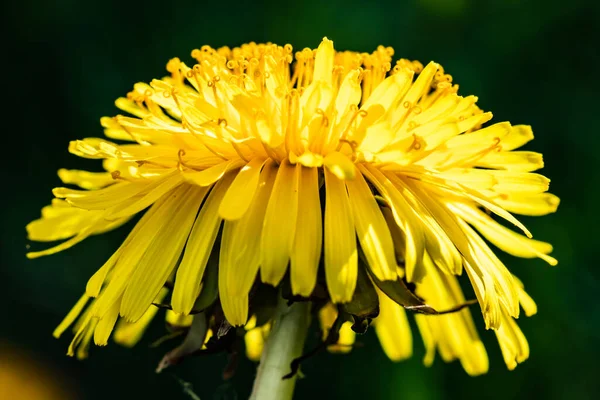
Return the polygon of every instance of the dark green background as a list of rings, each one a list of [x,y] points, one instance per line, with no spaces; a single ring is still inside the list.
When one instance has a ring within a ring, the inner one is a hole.
[[[552,179],[551,190],[563,199],[557,214],[539,218],[522,218],[537,238],[553,242],[559,265],[553,269],[539,260],[523,260],[502,256],[511,270],[520,276],[541,310],[535,317],[518,321],[531,344],[531,358],[511,373],[506,370],[493,333],[480,329],[491,359],[490,373],[479,378],[468,378],[458,363],[446,365],[438,358],[432,368],[422,367],[423,344],[415,334],[415,355],[410,361],[394,365],[384,356],[372,331],[359,340],[365,345],[344,356],[324,354],[304,364],[306,378],[297,383],[297,398],[455,399],[506,398],[580,399],[599,398],[600,286],[597,201],[600,194],[598,166],[600,140],[599,123],[599,8],[596,1],[447,1],[437,0],[372,2],[342,1],[253,2],[145,1],[140,3],[112,0],[98,2],[14,0],[3,4],[4,31],[2,93],[4,104],[2,131],[2,208],[0,296],[2,307],[0,342],[29,352],[45,367],[60,374],[79,398],[187,399],[174,376],[192,382],[201,399],[247,398],[255,366],[244,359],[235,377],[225,384],[219,377],[226,361],[223,356],[197,358],[158,376],[152,370],[168,346],[149,350],[148,343],[162,334],[162,324],[158,320],[140,345],[130,351],[111,343],[107,348],[92,348],[91,358],[82,363],[64,356],[69,339],[53,340],[51,331],[80,295],[88,278],[116,248],[128,229],[90,239],[62,254],[32,261],[25,259],[25,223],[39,216],[39,209],[51,200],[51,189],[58,185],[57,168],[97,168],[97,164],[67,154],[68,140],[102,134],[99,117],[118,113],[112,101],[127,92],[135,82],[163,76],[166,61],[176,55],[188,61],[190,50],[207,43],[213,46],[236,45],[253,40],[316,47],[324,35],[334,40],[337,49],[370,51],[380,44],[394,46],[398,57],[440,62],[461,86],[460,94],[478,94],[480,107],[493,112],[496,120],[532,124],[536,138],[527,148],[545,153],[546,168],[542,172]]]

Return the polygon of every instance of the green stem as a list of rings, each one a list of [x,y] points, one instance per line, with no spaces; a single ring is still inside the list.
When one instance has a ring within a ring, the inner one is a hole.
[[[275,319],[260,360],[250,400],[292,400],[296,376],[285,380],[281,378],[291,371],[291,364],[294,359],[301,356],[308,328],[310,324],[310,302],[298,302],[288,306],[286,300],[280,298]]]

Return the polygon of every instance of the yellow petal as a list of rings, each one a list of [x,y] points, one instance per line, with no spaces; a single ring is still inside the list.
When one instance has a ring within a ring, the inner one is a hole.
[[[380,152],[383,149],[391,142],[394,137],[394,134],[391,128],[389,121],[384,120],[368,127],[365,132],[365,137],[361,142],[359,148],[360,151],[366,154],[371,154]]]
[[[155,238],[140,260],[134,271],[124,292],[120,310],[121,314],[126,320],[133,322],[141,318],[144,313],[158,294],[178,261],[191,229],[204,196],[204,191],[200,188],[191,187],[180,193],[178,208],[172,209],[171,220]]]
[[[250,330],[245,333],[244,338],[246,349],[246,354],[247,358],[254,362],[258,362],[261,357],[265,342],[265,335],[261,326]]]
[[[412,282],[416,276],[420,276],[418,269],[419,269],[425,248],[425,240],[422,225],[415,214],[415,212],[405,198],[386,176],[374,166],[359,164],[360,170],[385,198],[388,202],[392,211],[396,224],[403,230],[406,240],[405,259],[406,277],[409,282]]]
[[[386,111],[390,109],[397,100],[406,93],[408,95],[414,86],[410,85],[412,81],[413,75],[412,71],[408,70],[401,70],[396,73],[388,77],[381,82],[370,95],[366,102],[362,105],[361,109],[370,112],[371,106],[378,105]]]
[[[525,292],[524,288],[519,287],[519,301],[525,313],[525,315],[529,317],[535,315],[537,312],[537,305],[534,300],[530,297],[528,293]]]
[[[301,165],[292,166],[286,159],[280,164],[265,215],[261,237],[261,278],[263,282],[273,285],[277,285],[285,274],[291,253],[296,227],[298,204],[298,181]]]
[[[494,282],[492,278],[489,274],[485,274],[476,265],[474,260],[471,259],[470,261],[464,260],[464,267],[478,301],[480,305],[487,329],[496,329],[500,323],[500,308],[498,302],[498,296],[494,289]]]
[[[395,280],[397,276],[393,241],[385,220],[375,199],[371,190],[359,171],[354,180],[350,180],[346,181],[346,186],[348,190],[348,195],[357,235],[371,270],[379,280]]]
[[[285,96],[281,95],[285,92],[288,82],[287,80],[288,76],[284,74],[281,74],[281,64],[279,60],[269,54],[264,57],[265,86],[270,96],[270,99],[279,111],[282,107]],[[276,117],[274,119],[281,115],[276,111],[275,113]]]
[[[424,365],[428,367],[432,365],[435,358],[436,340],[430,324],[433,320],[428,316],[417,314],[415,316],[415,320],[424,344],[426,352],[423,361]]]
[[[414,106],[422,96],[429,91],[432,81],[436,73],[440,69],[440,65],[432,61],[431,60],[419,74],[417,78],[411,87],[410,91],[406,95],[402,100],[410,102]]]
[[[370,95],[361,107],[362,111],[368,113],[362,119],[358,128],[350,137],[361,146],[363,140],[374,141],[373,135],[377,135],[377,131],[367,132],[367,128],[379,121],[381,117],[390,115],[388,111],[392,110],[395,103],[410,91],[413,75],[413,71],[406,69],[402,69],[395,74],[388,77],[380,83]],[[396,121],[406,109],[402,107],[396,107],[392,118],[384,118],[390,126],[395,128],[390,131],[397,131],[398,126],[395,126]]]
[[[461,121],[459,116],[458,126],[460,131],[469,133],[468,131],[477,127],[491,120],[493,116],[491,112],[485,112],[487,113],[476,114],[472,116],[466,118]]]
[[[103,219],[105,214],[102,210],[85,210],[74,207],[65,200],[54,198],[50,205],[43,207],[41,211],[41,219],[35,220],[27,226],[28,233],[30,240],[43,241],[52,241],[67,238],[76,234],[88,226],[95,225],[94,233],[103,233],[118,226],[129,219],[125,219],[118,221],[107,221]]]
[[[82,233],[83,231],[90,232],[90,234],[100,234],[117,228],[128,221],[130,217],[127,217],[111,221],[105,219],[106,213],[100,210],[86,210],[74,207],[69,204],[65,201],[60,199],[53,199],[52,205],[42,208],[42,217],[29,223],[26,227],[28,239],[43,242],[55,241],[69,238]]]
[[[147,193],[143,196],[134,202],[126,205],[125,207],[116,207],[106,218],[113,220],[130,216],[141,211],[155,202],[164,195],[182,183],[183,179],[179,171],[174,171],[173,173],[169,173],[158,179],[146,188]]]
[[[141,107],[137,103],[130,99],[121,97],[115,101],[115,105],[120,109],[128,113],[136,116],[139,118],[144,118],[150,114],[148,111]],[[146,84],[142,84],[143,86],[148,87]],[[141,86],[139,83],[135,86]]]
[[[441,98],[418,114],[414,116],[410,119],[420,126],[422,126],[430,122],[438,121],[442,122],[456,109],[458,104],[464,99],[455,94],[451,94]]]
[[[248,294],[237,295],[230,292],[230,283],[235,280],[238,267],[231,258],[231,250],[233,227],[236,222],[230,221],[225,221],[223,229],[220,251],[218,281],[220,302],[226,319],[233,326],[242,326],[246,324],[248,317]]]
[[[113,268],[111,280],[96,300],[92,309],[92,314],[96,317],[103,316],[117,300],[121,298],[124,291],[130,280],[131,275],[142,257],[150,246],[156,236],[163,231],[164,227],[171,221],[173,208],[174,210],[180,202],[180,195],[187,189],[187,185],[183,185],[159,199],[139,222],[140,227],[138,233],[132,236],[130,241],[122,248],[122,253],[119,257],[116,264]],[[101,284],[101,280],[99,276],[96,284]],[[102,275],[100,270],[97,274]]]
[[[354,179],[356,170],[353,162],[349,160],[346,156],[341,153],[337,152],[330,152],[324,159],[324,166],[328,168],[334,175],[340,179],[344,180],[349,179]]]
[[[366,111],[364,104],[361,110],[357,115],[356,120],[360,122],[357,128],[353,129],[348,132],[348,139],[350,143],[355,142],[359,147],[359,148],[367,133],[367,129],[378,122],[386,113],[386,111],[381,104],[372,104]],[[351,115],[347,115],[348,123],[354,123],[355,116]],[[363,101],[366,94],[363,90]]]
[[[502,322],[499,328],[495,332],[506,364],[509,370],[513,370],[520,363],[526,360],[529,356],[529,345],[524,335],[513,318],[504,313],[502,314]]]
[[[116,158],[119,146],[103,139],[97,138],[86,138],[82,140],[71,141],[68,148],[69,152],[79,157],[93,159],[112,158]]]
[[[326,194],[325,218],[324,222],[325,232],[325,254],[324,258],[326,281],[332,301],[336,303],[342,303],[350,301],[355,290],[358,271],[358,258],[354,225],[347,193],[343,182],[327,169],[324,169]]]
[[[257,117],[256,122],[256,129],[259,137],[261,141],[270,147],[275,148],[282,144],[285,138],[277,132],[270,124],[270,122],[263,117]]]
[[[518,287],[519,297],[519,301],[525,313],[525,315],[529,317],[537,313],[537,306],[535,302],[528,294],[524,289],[524,285],[517,277],[513,275],[513,278],[516,283]]]
[[[260,265],[261,235],[267,207],[277,173],[277,169],[273,162],[269,161],[265,166],[260,174],[257,191],[254,199],[249,209],[240,220],[233,221],[230,225],[231,232],[230,241],[227,245],[229,250],[227,257],[235,271],[231,274],[227,286],[231,294],[235,296],[247,296],[255,280]]]
[[[502,150],[507,151],[513,150],[522,146],[532,140],[534,137],[531,126],[525,125],[517,125],[513,126],[510,132],[507,136],[503,138],[501,142]]]
[[[112,332],[118,317],[119,313],[119,304],[115,303],[111,309],[101,318],[99,320],[94,331],[94,340],[95,344],[99,346],[103,346],[107,345],[109,337]]]
[[[465,251],[461,251],[468,262],[465,264],[470,264],[472,268],[467,270],[470,276],[473,272],[485,281],[485,294],[486,300],[482,306],[488,327],[497,327],[501,320],[492,317],[498,316],[502,309],[506,310],[511,316],[518,317],[519,313],[519,305],[517,287],[513,277],[504,265],[478,234],[468,225],[462,221],[458,221],[469,242],[469,249]],[[486,308],[491,308],[491,314],[487,315]]]
[[[297,224],[296,229],[294,243],[291,255],[291,286],[293,294],[308,297],[312,292],[316,283],[318,269],[322,247],[322,224],[321,205],[319,195],[318,168],[307,168],[303,167],[300,171],[300,175],[298,187],[298,216],[301,223]]]
[[[208,186],[223,178],[226,173],[232,170],[242,167],[245,163],[242,159],[233,159],[235,160],[225,161],[219,164],[213,166],[202,171],[183,170],[183,177],[189,182],[199,186]]]
[[[51,255],[67,249],[82,241],[94,233],[95,233],[96,224],[95,223],[85,227],[75,236],[69,240],[65,241],[58,245],[48,249],[41,251],[33,252],[29,252],[26,254],[27,258],[32,259],[48,255]]]
[[[59,169],[58,174],[59,177],[64,184],[73,184],[85,189],[91,190],[92,189],[99,189],[115,183],[115,181],[110,173],[106,172],[92,172],[77,170]]]
[[[104,210],[119,204],[125,200],[136,195],[146,188],[147,184],[138,182],[133,183],[121,181],[105,188],[91,191],[83,190],[77,190],[65,188],[54,188],[53,193],[56,197],[66,199],[66,201],[76,207],[88,210]]]
[[[338,315],[337,307],[331,303],[327,303],[327,304],[320,308],[318,313],[319,317],[319,321],[321,329],[322,335],[322,340],[325,340],[328,334],[328,332],[333,325]]]
[[[468,188],[466,186],[462,186],[462,194],[469,198],[488,210],[502,218],[511,223],[523,231],[528,238],[531,238],[532,236],[531,232],[519,221],[513,216],[503,208],[498,205],[495,201],[497,199],[492,200],[490,199],[480,191],[476,191]]]
[[[412,357],[412,336],[405,310],[399,305],[378,290],[380,313],[374,322],[376,333],[384,351],[390,360],[397,362]]]
[[[102,286],[106,280],[107,276],[116,264],[118,260],[122,253],[122,249],[124,248],[124,243],[105,263],[101,268],[96,271],[88,281],[86,285],[86,294],[90,297],[97,297],[101,290]]]
[[[135,144],[127,144],[119,146],[115,149],[110,148],[104,152],[112,151],[116,154],[112,157],[119,160],[133,162],[141,166],[150,166],[154,165],[164,169],[174,169],[178,167],[180,163],[177,157],[178,151],[172,144],[173,139],[170,139],[170,145],[159,145],[155,144],[151,146]],[[101,143],[99,147],[103,148],[108,145]],[[133,122],[138,121],[134,119]]]
[[[332,82],[333,69],[335,52],[334,53],[333,41],[329,40],[325,37],[323,39],[316,52],[314,70],[313,81],[323,81],[328,83]]]
[[[183,257],[177,271],[171,302],[174,312],[187,314],[192,310],[194,303],[200,292],[202,278],[221,223],[218,210],[222,199],[234,178],[234,174],[228,174],[214,186],[200,211],[189,236]]]
[[[75,356],[79,359],[85,359],[88,355],[89,345],[93,336],[94,330],[98,320],[97,318],[92,318],[88,315],[81,325],[68,348],[67,355],[71,356]]]
[[[324,81],[318,80],[313,80],[313,82],[305,89],[300,98],[299,103],[302,114],[301,126],[306,127],[311,120],[319,119],[318,123],[321,124],[322,116],[317,113],[317,110],[326,110],[328,109],[333,98],[333,92],[332,85]],[[303,131],[299,132],[301,141],[308,142],[308,129],[304,129]]]
[[[352,105],[358,105],[361,97],[361,88],[358,80],[359,72],[358,70],[351,70],[345,77],[341,85],[336,98],[335,109],[337,112],[336,123],[339,123],[344,116],[349,110]]]
[[[538,153],[527,151],[503,151],[501,152],[492,152],[486,155],[477,161],[476,166],[487,168],[504,169],[512,171],[526,172],[530,172],[544,167],[544,164],[542,155]]]
[[[478,376],[487,373],[489,368],[489,359],[483,342],[476,340],[465,351],[464,356],[460,360],[465,372],[471,376]]]
[[[104,116],[106,117],[101,117],[100,121],[101,125],[105,128],[104,131],[105,136],[111,139],[121,140],[126,141],[136,141],[135,137],[122,128],[115,118],[108,117]]]
[[[453,168],[437,174],[438,176],[445,180],[458,183],[477,190],[491,190],[497,182],[489,171],[471,168]]]
[[[239,171],[235,179],[224,196],[219,208],[219,215],[226,220],[236,220],[241,218],[248,209],[253,199],[258,186],[260,173],[265,161],[259,158],[254,158]]]
[[[103,212],[97,211],[89,211],[76,208],[69,205],[67,208],[62,207],[57,210],[50,211],[45,207],[46,214],[51,214],[50,216],[46,216],[31,222],[26,226],[29,240],[45,242],[60,240],[69,238],[73,236],[95,224]]]
[[[560,199],[556,196],[549,193],[528,194],[514,193],[509,194],[504,194],[494,199],[497,204],[508,211],[523,215],[534,216],[541,216],[556,212]]]
[[[497,144],[511,132],[512,126],[507,122],[501,122],[473,132],[460,135],[446,142],[447,149],[455,149],[472,147],[470,151],[476,152],[488,146],[495,143]]]
[[[501,140],[509,134],[511,127],[509,123],[505,122],[495,124],[485,128],[472,132],[459,135],[450,139],[445,142],[445,149],[439,148],[423,159],[420,163],[440,169],[448,169],[458,165],[472,164],[477,162],[480,158],[493,151],[497,151],[500,145]],[[459,131],[461,129],[459,123]]]
[[[158,307],[150,307],[139,320],[133,323],[122,320],[124,319],[119,320],[115,328],[113,338],[116,343],[126,347],[132,347],[138,343],[148,326],[155,316],[159,309]],[[161,303],[169,291],[164,287],[154,301],[157,303]]]
[[[432,132],[427,132],[422,130],[422,128],[417,128],[414,133],[419,136],[423,136],[426,144],[424,150],[427,151],[434,150],[439,146],[445,143],[452,138],[460,134],[459,126],[455,123],[447,123],[438,127]]]
[[[62,334],[78,317],[82,311],[85,307],[89,299],[89,298],[85,293],[78,301],[75,305],[69,312],[67,315],[55,329],[53,332],[53,336],[58,339]]]
[[[529,193],[533,194],[548,191],[550,180],[542,175],[534,173],[517,172],[509,171],[501,171],[491,170],[489,172],[497,182],[494,186],[493,190],[500,193],[505,193],[509,194],[515,192],[521,194],[525,194]]]
[[[427,321],[418,321],[418,325],[422,332],[426,331],[430,342],[427,346],[436,346],[442,358],[448,362],[458,358],[468,375],[478,375],[487,372],[489,364],[487,354],[474,325],[469,309],[463,309],[453,313],[435,316],[418,316],[420,320]],[[441,273],[427,254],[424,259],[425,276],[417,287],[417,294],[421,297],[426,299],[428,304],[439,310],[449,309],[466,301],[456,277]],[[428,362],[433,360],[433,355],[429,353],[432,350],[428,347]]]
[[[488,240],[502,250],[514,256],[526,258],[533,258],[538,257],[543,259],[551,265],[557,265],[556,259],[546,255],[552,251],[552,245],[547,243],[527,238],[499,224],[486,214],[478,209],[469,206],[465,204],[451,203],[449,205],[452,210],[472,225]]]
[[[170,327],[177,329],[185,328],[189,328],[192,324],[194,320],[194,315],[189,315],[177,313],[172,310],[167,310],[165,313],[165,323]],[[156,308],[158,307],[152,307],[149,309]]]
[[[324,157],[320,154],[310,152],[306,152],[299,156],[297,156],[292,152],[290,155],[290,163],[294,164],[298,163],[306,167],[321,167],[324,161]]]
[[[449,235],[456,237],[455,232],[461,230],[451,223],[444,210],[441,210],[434,197],[429,193],[423,190],[422,186],[410,180],[402,180],[398,176],[391,172],[386,172],[385,175],[403,195],[415,211],[416,216],[422,226],[427,249],[437,267],[441,269],[446,273],[452,275],[458,275],[462,273],[462,257]]]
[[[420,73],[414,83],[410,87],[410,88],[402,98],[400,106],[396,108],[392,120],[393,126],[397,126],[402,123],[411,108],[416,106],[419,99],[429,90],[435,74],[439,68],[438,64],[434,62],[430,62]],[[407,69],[403,69],[398,73],[409,74],[410,78],[408,82],[412,82],[412,71]]]
[[[86,287],[86,294],[91,297],[97,297],[99,294],[108,274],[113,268],[123,253],[124,250],[154,215],[157,209],[161,207],[162,201],[158,201],[148,210],[144,214],[119,248],[105,263],[88,281]]]
[[[343,323],[339,331],[339,336],[338,341],[334,344],[327,346],[327,351],[334,353],[345,354],[349,353],[352,349],[355,342],[356,334],[352,329],[352,323],[347,321]]]

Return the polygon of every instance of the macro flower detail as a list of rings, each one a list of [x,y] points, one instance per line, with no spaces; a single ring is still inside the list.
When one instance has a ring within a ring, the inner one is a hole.
[[[426,351],[425,364],[432,364],[436,352],[446,361],[459,360],[468,375],[486,373],[489,359],[474,324],[468,301],[459,284],[459,276],[467,275],[487,328],[495,331],[506,363],[511,370],[530,355],[527,341],[515,321],[522,307],[527,316],[538,310],[521,283],[496,256],[485,240],[514,257],[541,258],[553,266],[552,245],[532,239],[529,231],[512,214],[539,216],[554,212],[560,200],[548,192],[549,179],[532,172],[544,166],[540,153],[516,150],[534,138],[530,127],[506,122],[488,124],[493,115],[478,108],[475,96],[458,96],[458,87],[440,65],[401,59],[392,64],[393,49],[380,46],[374,53],[336,52],[326,37],[316,50],[306,49],[293,53],[291,45],[251,44],[216,50],[206,46],[192,52],[193,68],[176,58],[167,63],[168,77],[134,85],[134,90],[115,104],[128,115],[101,118],[107,139],[88,138],[71,142],[68,151],[83,158],[101,160],[106,172],[59,170],[60,180],[81,189],[55,188],[53,203],[42,210],[42,217],[26,226],[31,241],[64,241],[52,248],[27,254],[31,259],[64,250],[91,236],[114,229],[143,213],[123,243],[89,280],[83,296],[55,331],[57,337],[74,324],[75,335],[68,354],[86,357],[90,342],[105,346],[112,334],[116,342],[129,346],[135,344],[160,308],[166,308],[169,328],[189,330],[184,343],[163,360],[166,365],[185,354],[213,348],[226,335],[243,336],[249,358],[258,359],[272,327],[272,311],[280,293],[290,301],[311,301],[322,328],[324,342],[331,351],[350,351],[357,333],[363,333],[372,324],[386,354],[396,362],[412,355],[412,336],[406,311],[413,311]]]

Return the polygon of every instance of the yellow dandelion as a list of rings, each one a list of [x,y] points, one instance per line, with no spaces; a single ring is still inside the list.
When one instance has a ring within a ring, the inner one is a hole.
[[[540,257],[553,266],[552,245],[532,239],[529,231],[511,214],[544,215],[555,211],[560,200],[547,192],[549,179],[532,172],[543,166],[541,154],[515,150],[534,138],[530,127],[506,122],[485,125],[493,115],[478,108],[475,96],[458,96],[458,87],[440,65],[402,59],[392,64],[393,49],[381,46],[373,53],[335,52],[332,41],[325,38],[316,50],[306,48],[293,54],[292,47],[250,43],[234,49],[204,47],[191,53],[197,64],[190,67],[176,57],[167,63],[168,77],[134,85],[133,91],[115,103],[126,115],[100,119],[108,139],[88,138],[71,142],[68,151],[80,157],[103,160],[104,173],[60,169],[60,180],[83,189],[55,188],[53,203],[42,210],[42,218],[27,225],[30,240],[41,241],[67,240],[49,249],[27,254],[32,258],[63,251],[90,236],[114,229],[146,210],[125,241],[89,281],[82,298],[55,332],[57,337],[74,322],[76,334],[68,353],[85,357],[90,342],[105,346],[116,324],[115,341],[132,346],[159,309],[152,304],[170,308],[167,318],[172,329],[197,325],[192,348],[209,347],[205,336],[224,337],[227,326],[244,327],[249,358],[257,359],[268,350],[269,337],[286,325],[276,323],[278,290],[288,301],[311,302],[322,324],[324,343],[333,351],[350,352],[356,332],[363,333],[372,321],[385,353],[393,360],[402,360],[412,355],[412,337],[405,310],[417,311],[416,322],[426,348],[425,364],[431,364],[437,351],[444,361],[459,360],[468,374],[475,375],[488,371],[487,353],[480,340],[457,277],[466,272],[487,327],[496,332],[507,366],[511,369],[528,357],[528,344],[515,322],[521,306],[527,315],[536,313],[536,305],[483,239],[512,255],[528,258]],[[515,226],[523,235],[496,221],[500,218]]]

